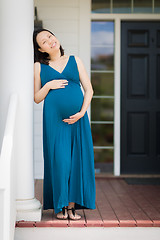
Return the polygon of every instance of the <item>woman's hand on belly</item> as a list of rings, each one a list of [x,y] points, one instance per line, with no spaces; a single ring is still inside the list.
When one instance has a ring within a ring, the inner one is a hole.
[[[48,90],[53,89],[65,88],[66,85],[68,85],[68,80],[64,79],[56,79],[58,80],[55,79],[53,80],[52,80],[48,82],[47,83],[47,84],[49,88],[50,89]]]
[[[70,116],[69,119],[65,119],[61,120],[69,124],[72,124],[79,120],[82,116],[83,118],[83,114],[80,112],[79,112],[75,114]]]

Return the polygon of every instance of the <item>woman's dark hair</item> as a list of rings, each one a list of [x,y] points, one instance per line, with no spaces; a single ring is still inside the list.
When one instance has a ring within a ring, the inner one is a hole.
[[[42,28],[35,30],[34,30],[33,34],[33,38],[34,52],[34,63],[37,62],[43,63],[44,64],[49,65],[49,59],[50,61],[49,54],[45,52],[43,53],[38,50],[39,47],[40,49],[40,47],[37,42],[36,38],[38,34],[39,33],[43,31],[47,31],[51,33],[51,34],[55,36],[52,32],[47,29]],[[64,54],[64,50],[60,44],[60,48],[61,56],[65,55]]]

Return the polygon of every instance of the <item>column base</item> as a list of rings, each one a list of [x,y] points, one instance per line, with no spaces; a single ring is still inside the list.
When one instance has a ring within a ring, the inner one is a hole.
[[[20,220],[29,221],[41,221],[42,215],[42,206],[40,202],[35,198],[31,199],[19,200],[16,200],[16,221],[22,221]]]

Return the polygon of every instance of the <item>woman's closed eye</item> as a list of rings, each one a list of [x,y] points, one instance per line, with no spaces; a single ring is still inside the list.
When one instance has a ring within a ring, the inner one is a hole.
[[[52,35],[49,36],[49,37],[50,38]],[[44,44],[46,41],[43,42],[43,43]]]

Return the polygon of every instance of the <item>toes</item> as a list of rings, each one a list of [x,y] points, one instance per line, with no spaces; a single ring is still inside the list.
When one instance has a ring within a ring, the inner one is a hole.
[[[58,215],[57,213],[57,217],[61,219],[63,219],[67,217],[66,214],[64,216],[62,212],[61,211]]]
[[[81,216],[77,215],[74,216],[73,214],[69,216],[73,219],[81,219]]]

